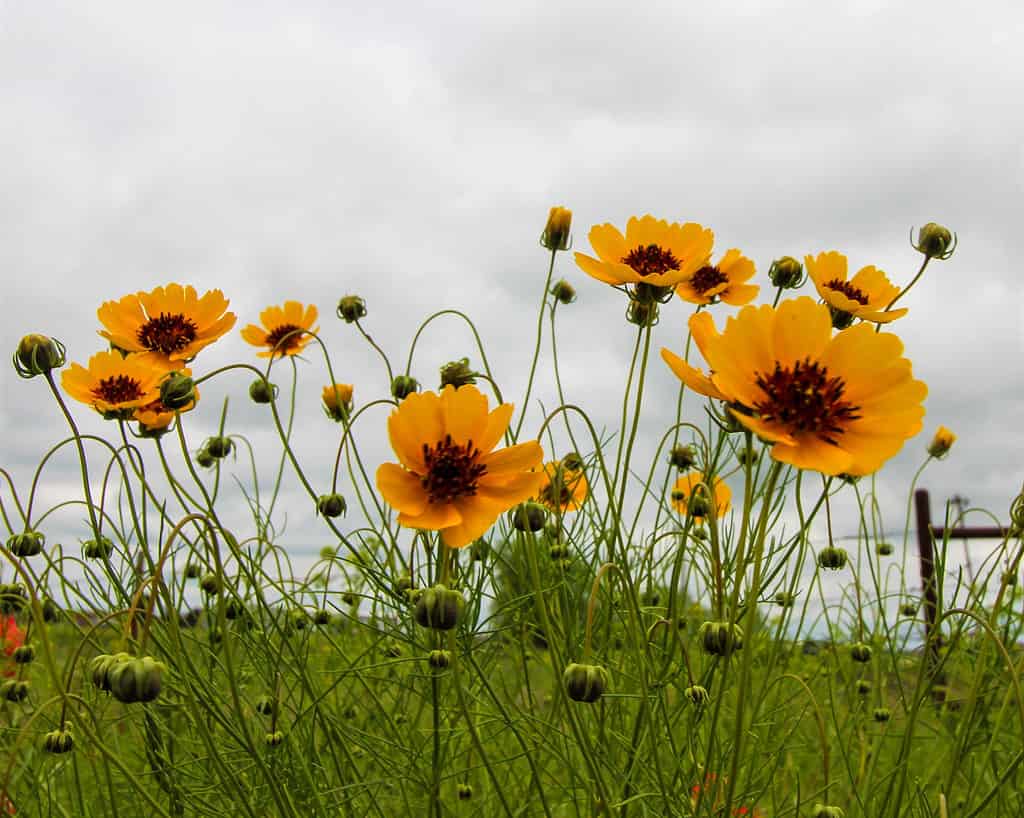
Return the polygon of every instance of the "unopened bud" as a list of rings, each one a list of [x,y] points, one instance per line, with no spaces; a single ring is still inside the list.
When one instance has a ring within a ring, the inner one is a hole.
[[[114,545],[112,541],[104,535],[100,535],[95,539],[90,539],[83,543],[82,549],[83,557],[87,559],[102,560],[108,559],[114,550]]]
[[[416,603],[414,611],[414,616],[418,624],[423,627],[435,630],[450,630],[456,627],[463,617],[465,606],[465,600],[459,591],[450,589],[443,585],[439,584],[423,591]]]
[[[23,558],[37,555],[42,552],[45,541],[45,537],[41,532],[35,531],[27,531],[22,533],[11,536],[7,542],[7,548],[11,551],[14,556]]]
[[[871,686],[869,682],[863,679],[859,679],[856,684],[855,688],[858,695],[865,696],[869,694],[871,690]]]
[[[829,570],[840,570],[846,566],[848,559],[848,554],[844,549],[831,546],[822,549],[818,554],[817,561],[819,566],[824,569]]]
[[[441,670],[446,669],[450,666],[452,658],[451,652],[447,650],[432,650],[428,655],[427,661],[430,668]]]
[[[9,680],[0,685],[0,698],[13,703],[21,702],[27,697],[29,690],[29,683],[25,681]]]
[[[626,318],[628,322],[641,327],[651,327],[658,323],[659,315],[659,309],[657,301],[650,301],[630,300],[626,313]]]
[[[609,682],[609,676],[607,671],[603,666],[571,663],[566,668],[563,674],[563,683],[568,697],[574,701],[589,703],[594,703],[604,694]]]
[[[570,234],[572,215],[572,211],[563,207],[557,206],[551,208],[547,222],[540,239],[541,245],[552,251],[567,250],[570,245]]]
[[[552,286],[551,293],[554,298],[561,304],[566,305],[573,303],[576,299],[576,289],[569,283],[563,279],[558,281]]]
[[[313,615],[313,621],[315,625],[321,627],[329,625],[331,620],[330,612],[325,609],[317,609]]]
[[[167,667],[149,656],[140,658],[134,658],[114,665],[107,674],[110,691],[114,698],[123,703],[149,702],[157,698],[162,688],[162,675]]]
[[[903,616],[912,617],[917,615],[919,605],[915,602],[903,602],[900,607],[900,612]]]
[[[693,685],[688,687],[684,691],[685,696],[693,705],[700,706],[705,704],[710,700],[710,695],[708,691],[705,687],[698,685]]]
[[[941,459],[948,453],[956,439],[956,435],[945,427],[940,425],[936,431],[931,441],[927,447],[927,452],[931,458]]]
[[[278,391],[278,387],[263,378],[256,378],[250,385],[249,390],[249,394],[254,403],[261,404],[267,404],[271,403],[276,399]]]
[[[464,783],[459,783],[457,790],[457,796],[460,801],[464,801],[471,800],[473,796],[473,790],[470,784]]]
[[[872,650],[870,646],[862,642],[856,642],[851,647],[851,657],[855,662],[862,663],[870,662],[872,655]]]
[[[538,532],[544,528],[547,518],[547,511],[543,505],[532,501],[520,504],[509,513],[510,522],[516,530]]]
[[[197,392],[192,378],[179,372],[172,372],[162,382],[160,388],[160,401],[168,411],[183,410],[193,405],[197,397]]]
[[[211,453],[205,448],[199,450],[196,456],[196,461],[198,465],[204,468],[209,468],[213,466],[215,462],[215,459]]]
[[[277,748],[284,740],[284,733],[281,731],[276,731],[265,734],[265,743],[268,748]]]
[[[781,607],[786,608],[792,607],[795,603],[795,595],[789,592],[781,591],[775,595],[774,602]]]
[[[824,805],[820,803],[815,803],[812,814],[813,818],[845,818],[845,814],[843,810],[837,806]]]
[[[199,585],[202,591],[209,596],[213,596],[219,593],[223,589],[223,584],[219,575],[213,572],[209,572],[200,577]]]
[[[697,635],[706,654],[727,657],[735,651],[740,650],[743,645],[743,631],[740,625],[722,621],[718,622],[707,621],[702,624]]]
[[[450,385],[456,388],[475,383],[479,373],[470,368],[468,358],[463,358],[456,361],[451,361],[440,368],[441,388]]]
[[[956,246],[956,237],[949,229],[933,222],[929,222],[919,229],[917,244],[911,244],[921,253],[931,259],[946,260],[951,256]]]
[[[893,548],[892,544],[885,542],[879,542],[876,546],[876,551],[879,556],[890,556],[893,552]]]
[[[341,494],[333,493],[322,495],[318,498],[317,505],[317,512],[326,517],[333,518],[341,516],[346,512],[347,508],[346,502]]]
[[[35,648],[30,644],[25,644],[16,647],[11,655],[16,664],[29,664],[35,660]]]
[[[19,343],[13,358],[13,364],[20,377],[28,378],[47,373],[54,369],[62,368],[66,361],[64,346],[60,342],[41,334],[30,334],[23,337]]]
[[[367,312],[366,306],[364,300],[360,297],[356,295],[346,295],[340,299],[337,308],[337,313],[338,317],[348,323],[352,323],[366,316]]]
[[[391,385],[391,394],[397,400],[403,400],[411,394],[415,393],[419,388],[419,382],[414,378],[407,375],[398,375],[393,378]]]
[[[261,695],[255,700],[254,707],[257,713],[266,716],[273,716],[277,711],[277,699],[268,695]]]
[[[888,708],[882,707],[877,707],[873,712],[873,717],[876,722],[883,723],[890,721],[891,717],[891,712]]]
[[[69,752],[73,747],[74,743],[72,734],[67,730],[55,730],[47,733],[44,738],[43,747],[46,752],[54,754],[63,754]]]
[[[797,259],[789,256],[784,256],[772,262],[768,275],[774,286],[781,289],[795,289],[802,285],[805,280],[803,266]]]
[[[672,448],[669,457],[669,464],[680,471],[687,471],[693,469],[697,461],[697,451],[692,445],[677,445]]]
[[[216,459],[221,459],[227,457],[231,452],[233,448],[233,443],[229,437],[225,436],[215,436],[208,439],[204,445],[204,450],[211,456]]]

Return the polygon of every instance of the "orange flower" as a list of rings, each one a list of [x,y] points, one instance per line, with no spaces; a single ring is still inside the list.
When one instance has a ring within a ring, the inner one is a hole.
[[[9,616],[5,618],[0,618],[0,651],[6,657],[11,657],[15,650],[17,648],[24,644],[24,632],[18,627],[14,616]],[[13,669],[5,669],[1,675],[9,677],[16,675]]]
[[[753,300],[759,292],[759,286],[745,283],[755,274],[755,266],[752,260],[742,255],[738,249],[730,249],[716,265],[706,264],[676,286],[676,294],[685,301],[696,304],[705,305],[719,301],[735,306],[742,306]]]
[[[564,461],[552,461],[544,465],[545,478],[537,498],[542,504],[553,510],[560,509],[562,513],[580,509],[588,494],[588,485],[583,470],[574,470],[565,465]]]
[[[455,388],[449,385],[439,395],[432,392],[410,394],[388,417],[389,440],[400,463],[383,463],[376,472],[376,484],[386,502],[399,511],[399,525],[428,530],[440,530],[443,542],[451,548],[461,548],[483,535],[503,512],[537,494],[545,474],[535,471],[544,456],[539,442],[534,440],[492,452],[509,426],[513,410],[512,404],[504,404],[489,412],[487,398],[473,384]]]
[[[703,504],[707,511],[712,511],[705,475],[697,471],[691,471],[680,476],[673,487],[671,498],[678,512],[685,515],[690,513],[693,508],[691,504],[691,499],[696,492],[698,500],[704,500]],[[720,518],[729,511],[731,501],[731,491],[728,485],[716,476],[713,486],[715,517]],[[707,513],[701,514],[694,512],[693,517],[695,524],[700,525]]]
[[[218,288],[199,297],[194,287],[172,283],[147,293],[141,292],[125,296],[118,301],[106,301],[97,311],[98,319],[107,328],[98,332],[116,347],[127,352],[152,352],[168,361],[188,361],[202,349],[227,333],[236,323],[236,315],[226,311],[229,303]]]
[[[138,408],[159,401],[161,382],[167,374],[171,365],[159,356],[148,354],[123,355],[116,351],[105,351],[92,355],[87,368],[75,363],[62,372],[61,383],[65,391],[77,400],[90,405],[103,414],[129,419]]]
[[[243,339],[254,346],[267,348],[258,353],[258,357],[286,356],[297,355],[312,341],[312,334],[318,332],[319,326],[314,326],[318,316],[318,311],[315,305],[303,306],[300,302],[288,300],[281,306],[271,306],[262,311],[260,315],[261,326],[250,324],[241,330]]]
[[[829,307],[835,328],[844,329],[857,319],[880,323],[890,322],[906,314],[907,308],[885,311],[885,307],[899,294],[900,289],[891,283],[883,272],[872,266],[863,267],[849,282],[846,255],[833,251],[805,257],[805,267],[819,294]]]
[[[331,419],[339,422],[347,417],[351,409],[353,386],[348,384],[338,383],[323,387],[322,394],[322,402],[326,413]]]

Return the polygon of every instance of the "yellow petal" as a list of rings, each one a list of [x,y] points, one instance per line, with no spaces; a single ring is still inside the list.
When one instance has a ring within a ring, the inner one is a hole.
[[[376,475],[376,485],[384,500],[391,506],[401,512],[414,516],[422,514],[428,501],[427,497],[419,477],[411,472],[393,463],[384,463],[379,466]]]
[[[537,440],[522,443],[492,452],[483,456],[480,461],[487,469],[487,475],[502,475],[509,472],[524,471],[537,467],[543,461],[543,450]]]

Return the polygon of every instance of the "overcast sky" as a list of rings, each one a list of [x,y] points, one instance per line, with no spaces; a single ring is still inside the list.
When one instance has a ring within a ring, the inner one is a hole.
[[[1021,3],[853,2],[815,2],[643,3],[618,7],[591,2],[447,3],[0,3],[0,82],[4,91],[0,143],[0,266],[4,279],[3,342],[10,351],[27,331],[49,333],[66,342],[69,360],[83,363],[102,347],[94,312],[102,301],[174,281],[224,290],[243,327],[265,306],[290,298],[315,303],[339,379],[355,383],[358,404],[386,394],[387,380],[376,354],[332,314],[339,296],[358,292],[369,305],[365,327],[401,368],[417,322],[445,306],[463,309],[476,320],[506,400],[522,396],[547,256],[536,242],[551,204],[573,208],[575,247],[589,253],[588,227],[647,213],[673,221],[697,221],[716,231],[716,256],[734,246],[755,260],[762,287],[772,258],[839,249],[854,269],[874,263],[902,285],[921,261],[907,241],[910,228],[935,220],[958,232],[960,245],[952,260],[935,263],[903,303],[911,312],[894,325],[929,392],[925,428],[879,477],[886,528],[900,528],[909,480],[936,425],[945,424],[959,436],[953,453],[924,472],[938,516],[944,498],[958,492],[1003,518],[1024,477],[1024,396],[1020,228],[1024,174],[1024,64],[1019,51],[1024,22]],[[579,302],[559,310],[559,350],[569,399],[612,428],[634,339],[622,295],[579,272],[569,254],[559,254],[556,272],[578,288]],[[0,370],[0,463],[27,493],[33,467],[67,430],[40,380],[23,382],[8,368]],[[276,463],[266,412],[247,404],[248,376],[230,375],[209,386],[188,428],[198,444],[216,422],[223,394],[235,395],[228,431],[247,434],[263,447],[267,477]],[[321,358],[300,365],[299,447],[314,479],[326,483],[338,432],[315,407],[325,376]],[[435,387],[437,366],[463,354],[480,363],[466,328],[449,320],[428,331],[414,361],[413,374]],[[649,373],[647,452],[669,421],[678,382],[656,357]],[[654,344],[682,351],[688,307],[678,300],[664,308]],[[306,502],[287,481],[291,541],[320,548]],[[256,361],[236,331],[200,355],[196,373],[233,360]],[[65,455],[47,472],[44,506],[75,492],[75,462]],[[381,411],[363,421],[367,468],[387,457]],[[76,414],[90,432],[113,432],[81,405]],[[852,508],[836,511],[846,533],[852,533]],[[541,377],[551,383],[548,340]]]

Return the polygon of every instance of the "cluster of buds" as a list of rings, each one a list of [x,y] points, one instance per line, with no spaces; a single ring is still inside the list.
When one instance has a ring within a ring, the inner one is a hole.
[[[718,622],[706,621],[700,627],[697,635],[705,652],[710,655],[726,657],[742,648],[744,635],[741,625],[724,621]]]
[[[94,658],[90,663],[88,671],[92,683],[99,689],[109,693],[119,701],[126,704],[140,702],[148,702],[156,699],[162,688],[162,677],[166,669],[165,665],[148,656],[139,658],[123,652],[111,655],[102,654]]]
[[[434,630],[446,631],[455,628],[463,618],[465,609],[465,599],[459,591],[447,588],[445,585],[439,584],[423,591],[417,599],[414,610],[414,617],[417,623],[422,627]]]
[[[606,669],[599,665],[592,665],[572,663],[565,668],[563,675],[563,683],[567,696],[574,701],[588,703],[594,703],[603,695],[609,685],[609,675]]]
[[[45,541],[45,537],[41,532],[29,530],[22,533],[11,536],[7,542],[7,548],[11,551],[14,556],[21,558],[29,557],[37,555],[42,552]]]
[[[58,369],[64,366],[66,362],[65,348],[59,341],[40,334],[29,334],[22,338],[13,357],[13,365],[19,376],[23,378],[30,378],[40,375],[45,375],[54,369]]]

